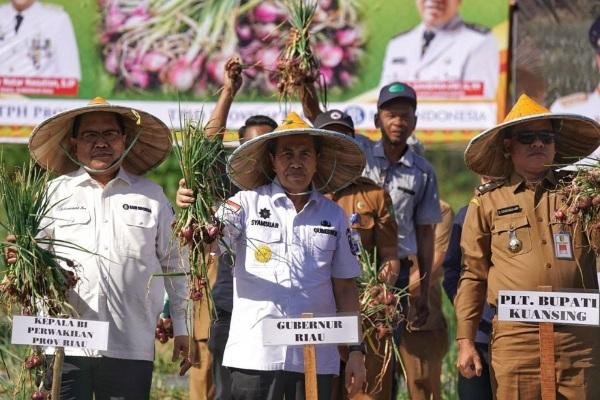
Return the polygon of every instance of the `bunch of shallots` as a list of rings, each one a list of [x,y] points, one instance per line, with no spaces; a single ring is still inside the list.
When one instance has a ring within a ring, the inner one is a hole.
[[[240,54],[242,63],[250,67],[245,72],[251,77],[249,85],[261,93],[271,94],[276,92],[278,80],[278,61],[290,29],[288,9],[284,5],[286,0],[99,0],[103,15],[100,37],[106,71],[118,78],[118,82],[125,87],[147,90],[161,89],[167,91],[190,92],[203,96],[222,85],[221,71],[226,60],[234,54]],[[356,75],[364,41],[358,15],[358,0],[318,0],[310,28],[310,33],[315,56],[319,60],[318,73],[329,88],[343,88],[351,85]]]
[[[555,211],[554,217],[559,222],[566,222],[579,224],[587,236],[590,245],[596,253],[600,253],[600,163],[596,163],[592,166],[580,167],[572,180],[563,180],[558,190],[558,194],[562,196],[565,200],[562,206]]]

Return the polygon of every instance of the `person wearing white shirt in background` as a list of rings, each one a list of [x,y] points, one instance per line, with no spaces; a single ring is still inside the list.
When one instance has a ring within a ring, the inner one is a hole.
[[[498,43],[488,28],[465,22],[457,12],[462,0],[416,0],[416,5],[422,20],[419,25],[407,32],[402,33],[391,39],[386,50],[379,88],[395,81],[414,82],[449,82],[482,83],[481,97],[495,99],[500,68]]]
[[[73,270],[80,279],[69,295],[69,303],[76,310],[78,319],[105,321],[109,323],[108,349],[100,352],[66,347],[60,399],[148,399],[152,380],[155,324],[162,307],[164,289],[170,297],[174,334],[173,360],[180,356],[187,358],[188,344],[186,313],[187,286],[185,276],[162,278],[153,274],[188,271],[187,255],[172,234],[173,210],[162,189],[141,175],[156,166],[168,156],[171,148],[170,130],[160,120],[142,111],[111,105],[101,98],[96,98],[89,105],[63,112],[45,120],[33,130],[29,145],[32,156],[40,166],[59,175],[49,186],[51,208],[45,233],[60,241],[70,242],[87,251],[63,247],[55,249],[56,253],[73,262]]]
[[[555,100],[549,109],[554,113],[567,113],[584,115],[600,122],[600,83],[595,90],[589,93],[580,92],[561,97]],[[597,17],[590,27],[588,33],[589,40],[595,52],[595,65],[600,73],[600,17]],[[575,163],[575,165],[587,165],[596,164],[600,159],[600,146],[591,154],[580,161]]]
[[[68,78],[80,81],[81,77],[80,63],[76,39],[70,17],[59,5],[47,4],[34,0],[13,0],[0,6],[0,77],[39,77]]]

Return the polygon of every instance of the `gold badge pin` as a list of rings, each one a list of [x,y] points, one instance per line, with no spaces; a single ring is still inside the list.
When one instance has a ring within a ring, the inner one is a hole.
[[[270,260],[272,256],[272,252],[270,248],[266,245],[260,245],[256,248],[255,253],[255,260],[261,263],[266,263]]]
[[[359,209],[363,209],[365,207],[365,203],[362,201],[358,201],[357,204],[357,208]]]

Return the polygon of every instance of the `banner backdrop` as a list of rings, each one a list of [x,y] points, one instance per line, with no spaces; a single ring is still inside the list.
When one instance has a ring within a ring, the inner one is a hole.
[[[25,142],[32,127],[45,118],[63,110],[86,104],[92,97],[101,96],[114,103],[140,108],[156,115],[172,127],[178,127],[182,112],[186,117],[210,113],[222,82],[223,66],[229,56],[239,54],[244,65],[244,85],[233,106],[228,119],[228,129],[238,128],[250,114],[265,114],[281,121],[286,109],[300,110],[299,104],[282,105],[277,98],[277,58],[287,36],[286,11],[282,0],[53,0],[35,1],[31,7],[18,14],[10,1],[0,1],[0,140]],[[418,10],[419,0],[319,0],[313,27],[313,49],[320,63],[321,81],[326,84],[327,107],[342,109],[352,116],[358,129],[372,131],[378,88],[396,79],[413,84],[418,93],[418,135],[425,142],[463,141],[496,123],[505,106],[508,29],[508,1],[502,0],[447,2],[461,5],[444,29],[430,33],[421,22],[428,10]]]
[[[516,91],[514,98],[524,91],[554,112],[574,113],[585,115],[600,122],[600,3],[596,0],[574,0],[569,2],[557,3],[550,8],[541,3],[533,2],[520,2],[517,17],[516,31],[517,42],[513,52],[514,56]],[[590,27],[596,22],[596,33],[592,35]]]

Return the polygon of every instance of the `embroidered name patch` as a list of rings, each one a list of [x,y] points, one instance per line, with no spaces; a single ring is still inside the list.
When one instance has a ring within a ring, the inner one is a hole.
[[[255,225],[267,227],[272,228],[277,228],[279,227],[279,223],[275,222],[259,220],[251,220],[251,225]]]
[[[334,236],[337,236],[337,231],[332,229],[314,228],[314,232],[317,233],[322,233]]]
[[[139,210],[151,213],[151,209],[147,208],[148,207],[139,206],[128,204],[123,204],[123,206],[122,206],[124,210]]]
[[[514,205],[512,206],[511,206],[503,208],[497,210],[497,215],[500,216],[506,215],[519,212],[521,211],[521,207],[518,205]]]

